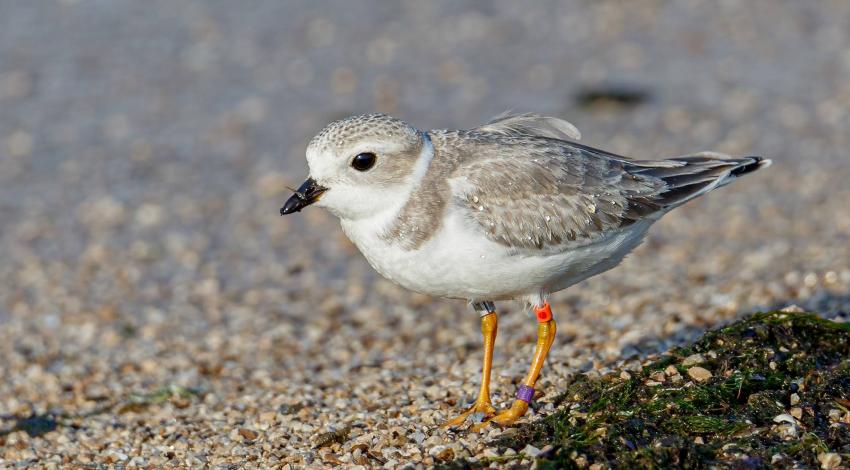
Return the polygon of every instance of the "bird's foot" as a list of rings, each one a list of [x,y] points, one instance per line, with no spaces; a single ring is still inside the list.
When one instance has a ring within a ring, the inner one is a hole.
[[[520,400],[515,400],[513,404],[509,409],[497,414],[490,419],[472,426],[472,432],[477,432],[490,424],[494,424],[502,427],[506,427],[513,424],[526,413],[529,406],[527,402]]]
[[[460,426],[464,424],[469,420],[475,422],[485,421],[495,416],[496,415],[496,411],[489,400],[478,400],[469,408],[456,417],[448,420],[442,424],[442,427],[447,428]]]

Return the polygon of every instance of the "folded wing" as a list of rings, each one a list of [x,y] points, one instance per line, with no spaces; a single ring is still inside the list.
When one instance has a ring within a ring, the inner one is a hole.
[[[483,153],[459,165],[452,176],[455,203],[481,228],[489,239],[514,249],[559,251],[594,242],[610,233],[643,219],[656,219],[674,207],[729,182],[735,177],[766,165],[770,161],[755,157],[729,159],[717,154],[699,154],[664,160],[648,161],[633,160],[572,142],[530,138],[524,139],[518,134],[492,146],[478,148]]]

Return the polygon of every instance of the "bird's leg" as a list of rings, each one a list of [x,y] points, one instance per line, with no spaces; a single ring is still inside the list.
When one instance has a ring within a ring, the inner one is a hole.
[[[494,347],[497,331],[497,315],[493,302],[477,302],[472,305],[481,315],[481,331],[482,329],[484,355],[481,384],[478,396],[474,404],[458,416],[447,421],[442,426],[447,427],[463,425],[471,415],[481,413],[481,419],[485,420],[495,415],[495,410],[491,403],[489,389]]]
[[[556,324],[552,316],[551,309],[547,301],[542,307],[535,308],[535,312],[538,320],[538,338],[530,370],[517,391],[516,398],[510,409],[504,411],[496,415],[489,422],[504,426],[510,425],[525,414],[534,395],[534,386],[538,378],[546,357],[553,343],[556,333]]]

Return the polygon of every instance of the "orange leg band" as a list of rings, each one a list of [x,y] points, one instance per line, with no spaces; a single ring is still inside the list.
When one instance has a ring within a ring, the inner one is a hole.
[[[535,312],[537,320],[541,323],[547,322],[553,319],[550,305],[547,301],[541,306],[535,308]]]

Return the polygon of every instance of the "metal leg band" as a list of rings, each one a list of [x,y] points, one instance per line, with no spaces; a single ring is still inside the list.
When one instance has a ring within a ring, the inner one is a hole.
[[[479,302],[472,302],[473,309],[477,312],[482,316],[487,315],[496,311],[494,303],[489,301],[483,301]]]

